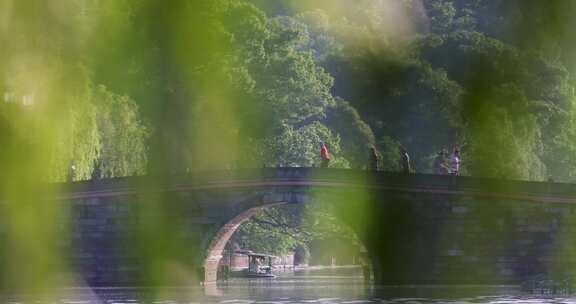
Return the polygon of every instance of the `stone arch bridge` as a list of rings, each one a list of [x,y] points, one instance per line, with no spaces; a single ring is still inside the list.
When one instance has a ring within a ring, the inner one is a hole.
[[[371,261],[376,284],[519,284],[535,275],[570,275],[571,267],[576,267],[572,235],[576,228],[576,185],[496,180],[466,177],[404,174],[337,169],[287,168],[209,172],[187,176],[159,178],[135,177],[66,184],[57,201],[71,205],[72,215],[70,260],[91,285],[121,286],[152,283],[146,279],[148,268],[159,260],[173,261],[206,282],[216,281],[217,265],[226,242],[239,225],[260,209],[281,204],[312,203],[319,198],[331,204],[336,215],[351,227],[365,244]]]

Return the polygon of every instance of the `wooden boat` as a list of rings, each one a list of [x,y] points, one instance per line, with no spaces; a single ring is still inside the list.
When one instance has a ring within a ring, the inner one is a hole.
[[[272,278],[276,277],[272,272],[272,259],[276,256],[270,255],[257,253],[247,252],[246,254],[248,257],[248,262],[249,268],[239,274],[241,277],[256,278]]]

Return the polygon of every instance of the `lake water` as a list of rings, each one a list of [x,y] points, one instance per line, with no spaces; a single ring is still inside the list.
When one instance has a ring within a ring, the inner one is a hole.
[[[576,303],[576,297],[545,295],[533,295],[524,293],[514,286],[412,286],[396,287],[392,286],[374,287],[364,281],[359,268],[339,268],[333,269],[312,270],[283,275],[273,279],[250,279],[236,278],[215,285],[180,288],[162,288],[155,299],[145,298],[151,290],[146,288],[130,289],[121,288],[77,289],[67,289],[66,295],[51,301],[38,301],[27,296],[4,297],[0,303],[30,303],[41,304],[45,303],[92,304],[153,304],[208,303],[231,304],[286,304],[309,303],[329,304],[333,303],[344,304],[380,303],[417,304],[423,303],[430,304],[448,303],[453,304],[484,303],[504,304],[519,303]]]

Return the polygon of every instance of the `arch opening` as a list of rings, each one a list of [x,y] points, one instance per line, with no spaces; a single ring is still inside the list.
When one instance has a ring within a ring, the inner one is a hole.
[[[372,278],[372,260],[363,243],[350,225],[328,210],[317,210],[320,204],[300,204],[274,203],[250,208],[240,213],[221,227],[218,231],[208,247],[204,264],[205,270],[205,282],[215,282],[220,279],[226,279],[233,271],[236,275],[250,266],[246,253],[250,251],[274,256],[275,261],[273,266],[275,271],[292,271],[296,268],[301,269],[319,268],[324,267],[333,269],[338,268],[355,268],[357,274],[370,282]],[[283,238],[277,234],[286,234]]]
[[[242,223],[246,221],[251,217],[259,212],[263,209],[269,208],[287,203],[282,202],[280,203],[276,203],[254,207],[248,209],[240,213],[222,226],[218,231],[208,246],[205,259],[204,260],[204,283],[214,283],[218,278],[218,267],[223,255],[224,248],[234,233]]]

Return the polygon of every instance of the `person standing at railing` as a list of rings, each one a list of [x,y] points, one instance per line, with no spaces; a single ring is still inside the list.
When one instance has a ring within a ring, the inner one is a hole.
[[[406,149],[402,146],[400,146],[400,165],[402,172],[406,174],[409,174],[413,171],[412,170],[410,163],[410,158]]]
[[[320,153],[321,159],[321,163],[320,167],[323,168],[327,168],[329,164],[330,160],[330,156],[327,148],[325,144],[322,142],[320,145],[321,148]]]
[[[451,156],[449,161],[450,171],[449,173],[452,175],[459,175],[460,164],[461,162],[459,149],[457,148],[455,148],[453,153]]]

